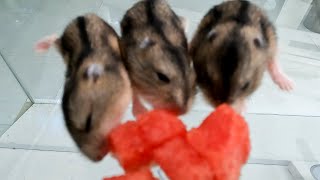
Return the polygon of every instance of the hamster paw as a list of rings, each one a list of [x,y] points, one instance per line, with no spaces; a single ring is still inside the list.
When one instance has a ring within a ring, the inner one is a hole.
[[[273,81],[273,82],[277,84],[281,90],[288,91],[289,91],[293,90],[294,86],[294,82],[283,72],[282,71],[279,64],[278,64],[277,60],[270,60],[268,64],[268,70],[271,77]]]
[[[274,82],[278,85],[280,89],[285,91],[289,91],[293,90],[294,86],[294,82],[285,74],[281,72],[280,72],[276,74],[273,74],[272,78]]]

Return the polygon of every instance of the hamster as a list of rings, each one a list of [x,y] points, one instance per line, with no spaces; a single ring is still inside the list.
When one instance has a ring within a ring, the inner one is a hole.
[[[144,0],[136,3],[126,12],[121,22],[121,31],[122,33],[121,44],[124,54],[124,59],[125,65],[132,83],[133,93],[133,113],[136,117],[147,110],[140,101],[143,100],[148,103],[154,108],[161,109],[168,109],[178,114],[182,114],[186,113],[192,104],[195,93],[195,73],[192,65],[192,61],[188,52],[188,44],[184,30],[187,21],[183,18],[175,14],[168,4],[165,0]]]
[[[248,1],[227,1],[210,9],[201,21],[190,44],[190,54],[193,59],[195,69],[197,77],[197,82],[204,95],[211,105],[217,106],[223,103],[236,104],[240,108],[239,104],[245,104],[241,102],[234,101],[242,101],[252,94],[259,86],[263,77],[265,70],[267,70],[276,84],[283,90],[291,90],[293,87],[293,81],[286,76],[281,69],[276,58],[277,48],[277,38],[275,28],[261,9]]]
[[[102,19],[94,14],[86,14],[86,15],[75,18],[66,28],[60,38],[56,38],[52,35],[45,38],[36,44],[36,50],[41,51],[48,49],[52,43],[54,44],[62,56],[67,67],[66,77],[63,97],[62,102],[62,108],[67,129],[81,151],[89,158],[94,161],[100,161],[108,152],[108,145],[105,138],[112,128],[120,124],[121,118],[131,101],[131,87],[129,78],[123,64],[119,43],[119,38],[115,31]]]

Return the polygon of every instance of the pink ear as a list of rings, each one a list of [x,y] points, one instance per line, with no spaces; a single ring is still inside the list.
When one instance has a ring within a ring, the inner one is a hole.
[[[47,36],[43,38],[37,42],[34,48],[37,53],[43,53],[47,51],[58,38],[56,34],[52,34],[52,35]]]

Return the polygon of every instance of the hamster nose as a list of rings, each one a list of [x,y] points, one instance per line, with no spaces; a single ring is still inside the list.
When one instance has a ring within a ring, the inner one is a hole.
[[[180,109],[179,114],[181,115],[186,113],[187,111],[187,107],[183,107],[181,108]]]
[[[171,112],[177,115],[181,115],[186,113],[187,111],[187,107],[183,106],[184,107],[178,106],[175,107],[170,109]]]
[[[97,160],[99,161],[105,157],[109,152],[110,151],[109,146],[107,141],[106,140],[102,142],[99,149],[100,152],[99,153],[96,157]]]

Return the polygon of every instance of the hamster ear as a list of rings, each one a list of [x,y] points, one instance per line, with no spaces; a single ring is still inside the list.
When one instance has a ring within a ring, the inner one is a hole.
[[[58,38],[59,37],[55,34],[51,34],[53,35],[46,36],[39,40],[36,44],[34,48],[36,52],[41,53],[47,52],[49,49],[55,42]]]
[[[211,41],[212,40],[216,37],[216,33],[215,29],[213,29],[209,31],[206,37],[207,39]]]
[[[154,41],[150,40],[150,38],[149,37],[145,37],[143,41],[140,43],[139,48],[141,49],[145,49],[154,45],[156,43]]]

